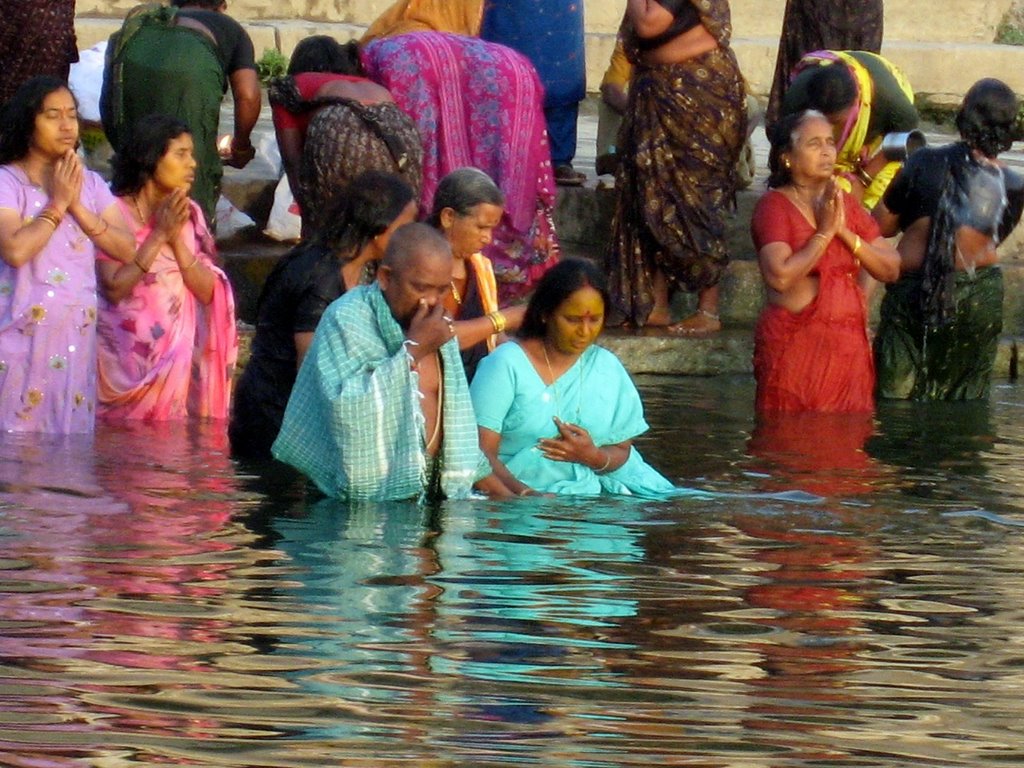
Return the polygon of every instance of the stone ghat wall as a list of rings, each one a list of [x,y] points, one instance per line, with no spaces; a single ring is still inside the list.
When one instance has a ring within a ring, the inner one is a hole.
[[[281,20],[304,21],[326,24],[349,24],[365,26],[391,5],[391,0],[229,0],[229,14],[242,21],[277,21]],[[620,23],[626,0],[579,0],[585,4],[588,33],[614,34]],[[139,0],[77,0],[76,15],[90,17],[123,17]],[[757,0],[766,6],[777,7],[779,19],[785,0]]]
[[[992,42],[997,25],[1012,5],[1012,0],[887,0],[885,8],[886,38],[906,42],[960,42],[987,43]],[[366,25],[391,3],[387,0],[231,0],[228,11],[238,19],[247,21],[300,20],[316,23]],[[735,34],[737,38],[778,37],[786,0],[733,0],[731,4]],[[625,0],[579,0],[584,2],[588,32],[592,34],[614,34],[622,17]],[[77,0],[76,11],[80,17],[119,18],[137,4],[136,0]]]
[[[903,70],[920,96],[941,105],[957,104],[964,92],[980,77],[992,76],[1004,79],[1018,92],[1024,93],[1024,48],[992,44],[998,25],[1015,0],[887,0],[885,6],[885,39],[883,52]],[[343,41],[360,35],[367,24],[391,3],[386,0],[230,0],[229,12],[246,26],[256,45],[257,57],[270,48],[288,55],[302,38],[312,34],[330,34]],[[731,4],[734,30],[733,45],[752,94],[763,97],[770,87],[785,0],[733,0]],[[586,51],[588,90],[596,93],[612,50],[626,0],[579,0],[586,5],[587,40]],[[79,46],[85,49],[110,36],[126,13],[138,3],[134,0],[77,0]]]

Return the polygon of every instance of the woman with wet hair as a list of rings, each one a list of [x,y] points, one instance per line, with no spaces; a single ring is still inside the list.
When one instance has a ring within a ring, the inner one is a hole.
[[[366,171],[355,178],[349,187],[339,190],[325,214],[323,228],[281,258],[265,282],[257,305],[256,330],[249,361],[238,383],[229,431],[233,454],[244,456],[269,458],[271,445],[277,436],[296,376],[326,307],[352,287],[369,282],[393,232],[404,224],[414,221],[418,211],[414,189],[400,175],[379,171]]]
[[[885,236],[903,233],[898,246],[901,261],[899,282],[886,288],[875,346],[879,397],[921,400],[959,400],[987,398],[1002,323],[1003,279],[998,264],[997,246],[1018,224],[1024,209],[1024,179],[997,159],[999,154],[1009,149],[1016,135],[1018,99],[1004,82],[989,77],[974,84],[965,97],[955,120],[962,140],[946,147],[919,150],[910,158],[874,213]]]

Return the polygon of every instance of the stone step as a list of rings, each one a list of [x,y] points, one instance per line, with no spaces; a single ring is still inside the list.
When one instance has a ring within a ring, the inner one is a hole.
[[[921,98],[944,104],[956,103],[969,86],[982,77],[998,76],[1019,92],[1024,92],[1024,47],[992,44],[995,11],[1004,3],[984,3],[983,24],[961,9],[952,15],[921,12],[922,27],[915,31],[910,24],[900,24],[906,31],[900,36],[887,27],[883,53],[902,69]],[[783,0],[766,0],[764,13],[754,13],[753,8],[734,13],[735,27],[733,45],[752,94],[763,98],[769,90],[774,71]],[[342,41],[361,35],[369,18],[341,14],[344,20],[296,17],[274,18],[259,16],[244,21],[259,57],[265,50],[277,50],[289,55],[300,40],[312,34],[329,34]],[[616,23],[612,25],[591,23],[586,39],[587,83],[589,92],[596,92],[614,46]],[[87,48],[107,38],[121,26],[119,16],[91,15],[79,2],[79,15],[76,22],[80,48]],[[937,19],[949,25],[944,35]],[[898,16],[911,13],[901,8]],[[907,2],[916,8],[924,3]],[[750,0],[750,4],[759,4],[762,0]]]

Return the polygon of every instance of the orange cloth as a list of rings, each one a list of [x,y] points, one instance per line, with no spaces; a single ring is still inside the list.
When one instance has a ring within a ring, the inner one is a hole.
[[[398,0],[372,23],[360,41],[364,45],[374,39],[395,36],[412,32],[429,31],[444,32],[475,37],[479,35],[483,10],[483,0]]]
[[[609,85],[618,86],[627,91],[632,72],[632,65],[629,61],[627,56],[621,38],[617,41],[610,60],[609,65],[603,77],[601,86]]]
[[[478,251],[469,257],[476,277],[478,291],[483,311],[485,315],[499,310],[496,280],[491,260]],[[488,337],[487,343],[489,350],[493,351],[497,343],[497,333]]]

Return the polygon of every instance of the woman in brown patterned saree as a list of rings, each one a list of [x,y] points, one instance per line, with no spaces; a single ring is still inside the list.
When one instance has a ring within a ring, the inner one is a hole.
[[[728,0],[628,0],[623,34],[629,56],[635,66],[628,109],[618,140],[621,164],[616,184],[618,197],[613,225],[612,249],[608,261],[613,302],[622,319],[635,325],[668,326],[670,331],[686,336],[719,331],[718,285],[728,261],[725,241],[726,209],[732,204],[736,186],[736,166],[746,135],[747,121],[743,81],[735,56],[728,46],[731,29]],[[692,316],[670,326],[670,291],[677,289],[698,292],[698,308]]]
[[[787,0],[783,21],[775,71],[765,118],[765,126],[770,129],[779,118],[783,94],[788,86],[793,69],[805,54],[820,50],[880,52],[883,34],[883,0]]]

